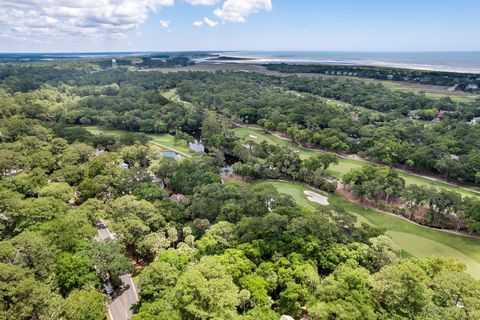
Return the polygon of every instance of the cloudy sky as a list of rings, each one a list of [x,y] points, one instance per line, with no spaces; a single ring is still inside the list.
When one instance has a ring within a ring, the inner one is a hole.
[[[209,50],[296,50],[411,51],[433,51],[480,50],[480,18],[480,1],[476,0],[250,0],[0,0],[0,52],[126,51]]]

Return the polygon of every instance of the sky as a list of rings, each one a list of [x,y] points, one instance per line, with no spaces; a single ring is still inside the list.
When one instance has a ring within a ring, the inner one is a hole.
[[[72,52],[234,50],[305,51],[480,51],[480,0],[474,0],[0,0],[0,52]]]

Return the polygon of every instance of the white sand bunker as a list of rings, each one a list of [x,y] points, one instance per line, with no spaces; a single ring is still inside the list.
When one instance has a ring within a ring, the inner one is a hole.
[[[254,135],[249,135],[249,137],[254,139],[258,139],[258,137]]]
[[[329,205],[328,199],[327,197],[315,192],[307,190],[306,191],[305,189],[304,194],[307,195],[307,199],[310,201],[318,203],[322,205]]]

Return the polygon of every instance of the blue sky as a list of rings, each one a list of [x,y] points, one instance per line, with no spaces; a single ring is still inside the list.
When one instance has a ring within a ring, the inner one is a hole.
[[[374,51],[480,51],[480,1],[472,0],[292,0],[52,0],[48,2],[35,0],[0,0],[0,52],[102,51],[229,50]]]

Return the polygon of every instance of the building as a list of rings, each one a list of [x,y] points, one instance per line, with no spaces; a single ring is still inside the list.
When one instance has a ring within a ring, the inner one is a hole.
[[[477,88],[479,88],[477,84],[473,83],[468,84],[465,88],[465,90],[470,90],[474,91],[479,89]]]
[[[174,194],[169,197],[169,198],[172,202],[173,201],[177,203],[179,203],[185,199],[185,196],[181,194]]]
[[[472,119],[469,123],[469,124],[474,125],[480,123],[480,117],[476,117]]]

